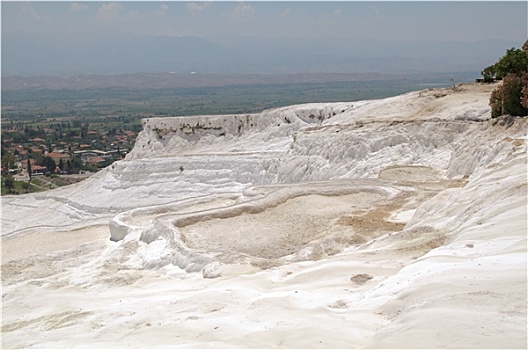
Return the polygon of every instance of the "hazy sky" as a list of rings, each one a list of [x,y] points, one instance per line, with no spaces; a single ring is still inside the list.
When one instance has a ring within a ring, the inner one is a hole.
[[[156,2],[137,1],[131,2],[12,2],[2,1],[2,31],[6,33],[18,31],[56,33],[69,36],[104,30],[115,30],[137,34],[178,36],[192,35],[204,38],[227,35],[278,37],[339,37],[348,38],[359,37],[390,40],[434,40],[471,42],[489,39],[504,39],[519,42],[519,48],[527,38],[527,1],[505,2],[455,2],[451,1],[435,2],[370,2],[347,1],[328,2],[302,1],[285,2],[281,1],[261,2],[250,1],[240,2],[188,2],[178,1]]]

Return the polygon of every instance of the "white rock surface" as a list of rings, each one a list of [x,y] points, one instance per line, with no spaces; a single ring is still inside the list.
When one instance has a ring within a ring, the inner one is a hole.
[[[527,348],[526,292],[527,172],[526,143],[527,119],[509,117],[491,121],[488,101],[493,85],[466,84],[452,88],[420,91],[382,100],[300,105],[265,111],[260,114],[147,119],[132,152],[124,159],[80,183],[44,193],[2,197],[2,348],[69,347],[112,348],[117,347],[187,347],[430,348]]]

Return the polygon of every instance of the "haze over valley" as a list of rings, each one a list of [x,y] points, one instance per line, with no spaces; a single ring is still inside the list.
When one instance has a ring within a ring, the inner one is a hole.
[[[2,38],[2,75],[34,75],[116,74],[146,72],[153,72],[255,74],[341,73],[415,74],[457,72],[478,74],[482,67],[495,62],[507,48],[515,46],[518,42],[502,40],[471,42],[417,41],[393,41],[352,38],[347,39],[333,38],[293,38],[233,37],[224,39],[225,43],[220,44],[194,36],[171,37],[167,36],[145,36],[123,33],[100,33],[73,39],[63,39],[53,34],[5,33]]]
[[[3,2],[2,7],[2,75],[53,75],[182,72],[245,74],[352,73],[373,73],[390,74],[468,72],[478,74],[482,68],[496,62],[506,49],[520,44],[526,38],[526,5],[521,2],[475,4],[458,2],[433,3],[421,2],[200,2],[156,2],[76,3],[60,2],[53,5],[37,2]]]

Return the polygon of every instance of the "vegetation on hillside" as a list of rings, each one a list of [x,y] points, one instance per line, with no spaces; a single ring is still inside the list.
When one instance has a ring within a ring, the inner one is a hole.
[[[510,48],[506,53],[498,62],[491,66],[487,67],[481,72],[485,82],[492,82],[496,80],[502,80],[502,84],[493,91],[490,97],[490,105],[493,118],[508,114],[514,116],[528,116],[528,39],[521,49]]]

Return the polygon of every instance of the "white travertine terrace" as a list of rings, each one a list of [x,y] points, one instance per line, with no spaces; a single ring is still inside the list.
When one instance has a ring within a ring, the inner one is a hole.
[[[81,183],[44,193],[2,197],[3,347],[69,347],[80,344],[87,347],[217,347],[464,348],[526,348],[526,269],[527,197],[526,118],[505,117],[491,120],[488,102],[493,85],[462,84],[452,88],[418,91],[382,100],[300,105],[268,110],[257,114],[145,119],[135,147],[125,160],[114,164]]]

